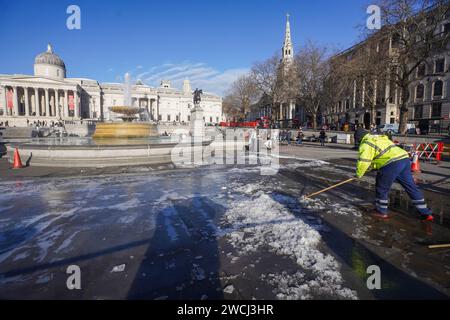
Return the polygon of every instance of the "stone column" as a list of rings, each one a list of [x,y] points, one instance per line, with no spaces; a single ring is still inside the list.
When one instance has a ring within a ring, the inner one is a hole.
[[[156,113],[154,106],[155,99],[154,101],[154,99],[150,99],[150,110],[152,118],[153,121],[157,121],[155,113]]]
[[[25,116],[28,117],[29,117],[30,114],[29,109],[29,100],[28,87],[25,87],[24,89],[25,105]]]
[[[58,117],[58,107],[59,103],[58,98],[58,90],[56,89],[54,89],[54,103],[52,109],[52,116],[54,117]]]
[[[13,102],[14,106],[13,108],[14,112],[13,115],[15,116],[19,116],[19,112],[18,97],[17,91],[18,87],[17,86],[13,86]]]
[[[160,111],[159,108],[160,110],[159,105],[159,96],[156,101],[156,120],[158,123],[159,119],[159,115]]]
[[[49,94],[49,90],[47,87],[45,90],[45,111],[46,117],[49,117],[50,115],[50,111]]]
[[[75,118],[79,118],[80,116],[79,107],[78,103],[79,105],[78,93],[75,89],[74,94],[74,102],[75,106],[74,108]]]
[[[35,106],[36,116],[38,116],[38,118],[41,114],[40,109],[39,92],[39,88],[34,88],[35,92]]]
[[[69,112],[68,111],[68,90],[64,90],[64,94],[63,111],[63,117],[68,117]]]
[[[8,91],[6,86],[4,86],[3,88],[2,86],[4,97],[4,102],[3,100],[4,107],[4,111],[5,115],[8,115],[7,100],[7,93]]]

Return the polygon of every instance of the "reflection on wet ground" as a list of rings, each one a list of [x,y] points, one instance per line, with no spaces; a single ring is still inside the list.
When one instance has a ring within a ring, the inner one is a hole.
[[[43,179],[0,183],[0,298],[107,299],[357,299],[448,298],[450,281],[449,250],[430,251],[426,244],[450,242],[446,206],[442,207],[442,223],[424,224],[416,218],[409,203],[400,192],[393,192],[391,201],[394,212],[389,222],[376,221],[367,215],[367,207],[373,200],[370,181],[344,186],[314,200],[304,200],[301,195],[322,188],[346,177],[351,168],[319,161],[282,159],[280,171],[276,175],[262,176],[258,167],[213,167],[152,173],[144,172],[133,175]],[[73,264],[80,266],[82,273],[82,291],[73,291],[66,289],[66,267]],[[367,266],[379,265],[382,272],[382,290],[371,291],[366,288]]]

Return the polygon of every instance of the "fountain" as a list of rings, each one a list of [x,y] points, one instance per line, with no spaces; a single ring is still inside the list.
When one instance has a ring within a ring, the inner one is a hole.
[[[201,160],[207,147],[212,143],[212,139],[206,139],[203,111],[200,105],[202,90],[197,89],[194,93],[194,107],[191,111],[191,137],[186,140],[180,140],[178,136],[166,137],[159,137],[156,124],[152,124],[148,121],[137,121],[138,117],[142,119],[146,110],[132,106],[131,100],[129,74],[125,75],[124,95],[124,106],[114,106],[110,108],[111,112],[117,116],[121,121],[106,122],[97,124],[94,137],[74,137],[33,139],[11,143],[7,147],[10,162],[13,162],[15,148],[19,148],[22,158],[28,159],[27,163],[34,166],[97,168],[137,165],[178,165],[180,157],[183,161],[192,157],[194,161]],[[217,140],[214,148],[226,148],[227,141]],[[236,146],[234,140],[231,147],[233,151]]]
[[[142,138],[155,137],[159,136],[156,125],[148,122],[136,122],[139,116],[144,110],[139,107],[131,107],[131,90],[130,77],[129,73],[125,73],[124,92],[124,106],[113,106],[109,108],[110,111],[121,116],[117,117],[122,120],[122,122],[100,123],[97,124],[93,139],[125,139]]]

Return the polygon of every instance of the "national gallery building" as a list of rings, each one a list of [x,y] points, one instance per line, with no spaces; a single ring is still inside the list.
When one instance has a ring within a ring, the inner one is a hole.
[[[34,64],[34,75],[8,75],[0,74],[0,122],[8,121],[9,125],[23,126],[27,124],[27,120],[31,122],[38,121],[77,121],[85,119],[100,121],[115,120],[116,115],[109,111],[109,107],[124,105],[124,85],[119,83],[101,83],[95,80],[79,78],[67,78],[65,62],[52,50],[52,45],[48,45],[47,51],[36,56]],[[146,109],[151,120],[155,122],[168,123],[188,123],[190,119],[190,109],[192,105],[192,89],[189,81],[185,80],[181,91],[171,87],[170,81],[161,81],[161,86],[157,88],[150,87],[137,80],[131,87],[132,106]],[[204,110],[205,122],[209,124],[217,124],[223,120],[221,97],[206,93],[202,97],[201,105]]]

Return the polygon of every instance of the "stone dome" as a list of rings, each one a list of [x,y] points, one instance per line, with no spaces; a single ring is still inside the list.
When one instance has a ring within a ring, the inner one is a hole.
[[[52,46],[49,43],[47,51],[40,54],[36,56],[35,60],[35,64],[43,64],[52,65],[64,68],[65,70],[65,64],[63,60],[57,55],[53,52]]]

